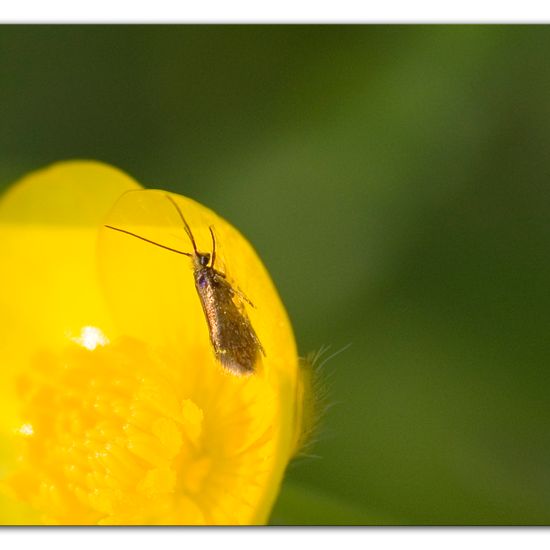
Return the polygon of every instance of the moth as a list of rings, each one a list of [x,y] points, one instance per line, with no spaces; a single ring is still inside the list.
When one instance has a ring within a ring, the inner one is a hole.
[[[192,253],[174,249],[121,228],[108,225],[104,225],[109,229],[123,233],[169,251],[191,258],[195,285],[208,327],[210,341],[216,358],[227,371],[238,376],[246,376],[254,373],[260,353],[265,356],[265,352],[257,335],[244,309],[244,303],[254,306],[242,292],[230,284],[224,273],[215,268],[216,253],[216,241],[213,226],[209,226],[212,242],[212,252],[200,252],[197,248],[193,233],[178,205],[171,195],[165,194],[166,198],[172,203],[180,218],[193,249]]]

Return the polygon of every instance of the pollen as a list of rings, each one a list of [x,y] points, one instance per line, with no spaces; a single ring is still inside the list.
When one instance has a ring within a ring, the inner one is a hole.
[[[92,352],[77,345],[71,346],[58,355],[40,356],[29,372],[20,377],[21,400],[26,403],[23,414],[30,420],[19,428],[19,462],[26,466],[7,479],[7,484],[18,496],[44,512],[43,522],[49,524],[127,524],[197,523],[238,524],[248,522],[270,473],[266,466],[274,458],[275,448],[268,435],[276,418],[275,402],[267,384],[258,383],[248,389],[249,382],[218,375],[215,370],[203,380],[189,383],[184,374],[185,368],[175,372],[169,364],[150,354],[145,346],[131,340],[123,340],[108,346],[97,347]],[[217,402],[213,404],[210,383],[216,382]],[[246,402],[235,396],[235,389],[247,396]]]

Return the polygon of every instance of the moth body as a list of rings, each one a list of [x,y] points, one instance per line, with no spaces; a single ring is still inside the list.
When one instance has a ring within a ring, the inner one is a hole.
[[[175,207],[184,225],[185,230],[193,246],[193,253],[185,252],[163,245],[123,229],[106,225],[110,229],[124,233],[167,250],[190,257],[192,261],[195,286],[207,323],[211,344],[216,358],[225,369],[237,376],[246,376],[255,372],[255,367],[261,353],[265,355],[263,348],[245,311],[244,302],[251,303],[241,292],[233,288],[226,278],[225,274],[214,268],[216,245],[213,228],[209,227],[212,238],[212,253],[198,252],[192,232],[175,200],[167,194],[167,198]]]

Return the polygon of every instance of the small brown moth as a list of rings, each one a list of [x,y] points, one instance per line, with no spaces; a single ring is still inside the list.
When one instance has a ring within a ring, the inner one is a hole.
[[[108,228],[134,237],[172,252],[191,257],[193,261],[193,272],[196,290],[200,300],[208,326],[210,339],[216,357],[223,367],[234,375],[245,376],[254,373],[260,351],[265,357],[265,352],[244,310],[243,301],[254,307],[244,294],[230,285],[225,275],[214,267],[216,256],[216,242],[212,225],[209,228],[212,239],[212,253],[199,252],[192,232],[179,207],[171,195],[166,194],[166,198],[173,204],[182,222],[193,247],[193,253],[184,252],[161,244],[121,228],[105,225]]]

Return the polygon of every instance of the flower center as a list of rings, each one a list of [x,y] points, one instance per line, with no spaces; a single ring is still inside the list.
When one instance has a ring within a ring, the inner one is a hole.
[[[272,473],[276,443],[276,404],[271,388],[258,377],[242,379],[226,375],[217,364],[198,349],[187,365],[176,365],[165,357],[151,352],[144,344],[128,339],[91,346],[87,337],[72,343],[58,355],[44,353],[35,358],[33,368],[20,379],[18,389],[23,403],[22,422],[18,430],[20,467],[8,478],[8,484],[20,498],[46,514],[43,521],[56,524],[230,524],[249,523]]]

